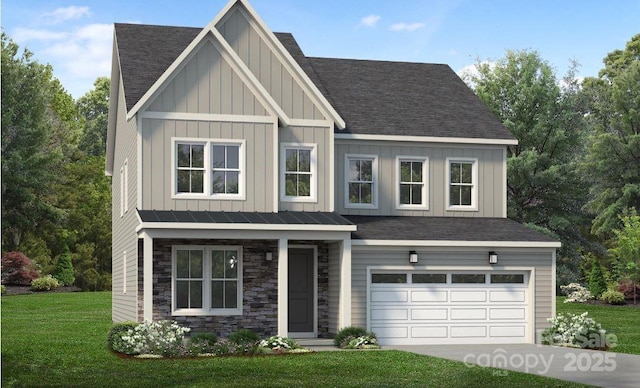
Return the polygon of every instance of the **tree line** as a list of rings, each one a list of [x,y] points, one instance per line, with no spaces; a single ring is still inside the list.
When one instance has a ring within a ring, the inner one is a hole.
[[[593,267],[603,268],[608,282],[630,279],[640,283],[640,219],[637,214],[640,204],[640,37],[639,33],[629,41],[624,49],[616,49],[606,56],[598,76],[579,81],[576,77],[577,63],[573,63],[563,78],[536,50],[508,51],[505,57],[493,62],[477,62],[477,73],[466,76],[465,80],[478,96],[518,139],[518,145],[508,147],[508,216],[561,241],[557,269],[558,285],[587,280]],[[110,288],[111,258],[111,181],[104,175],[109,96],[109,78],[97,78],[92,90],[75,101],[53,75],[53,67],[40,63],[3,33],[2,46],[2,252],[19,251],[35,262],[42,274],[51,273],[61,257],[71,256],[76,286],[93,290]]]

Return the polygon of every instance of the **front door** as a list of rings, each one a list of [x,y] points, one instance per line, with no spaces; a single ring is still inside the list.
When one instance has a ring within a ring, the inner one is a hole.
[[[314,249],[292,248],[289,249],[288,272],[288,331],[291,333],[314,333]]]

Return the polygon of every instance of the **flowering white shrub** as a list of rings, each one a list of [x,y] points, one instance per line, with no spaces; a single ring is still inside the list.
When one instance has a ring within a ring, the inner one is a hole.
[[[589,290],[577,283],[570,283],[572,284],[559,286],[562,291],[567,297],[564,301],[564,303],[583,303],[588,300],[593,299],[593,297]]]
[[[594,349],[606,349],[615,346],[616,336],[611,334],[608,335],[601,325],[588,316],[588,311],[578,315],[569,313],[565,314],[561,314],[553,318],[547,320],[553,325],[542,332],[542,344],[549,345]]]
[[[164,321],[155,322],[147,321],[123,333],[119,342],[117,351],[130,355],[147,354],[172,356],[173,355],[179,355],[183,347],[184,334],[189,332],[192,329],[179,326],[175,321]]]
[[[293,340],[289,338],[278,336],[276,335],[264,340],[260,341],[259,346],[263,348],[266,348],[274,350],[288,350],[295,349],[299,347],[297,343]]]
[[[379,348],[379,345],[377,339],[374,335],[367,335],[363,336],[356,337],[350,340],[346,348],[351,349],[366,349]]]

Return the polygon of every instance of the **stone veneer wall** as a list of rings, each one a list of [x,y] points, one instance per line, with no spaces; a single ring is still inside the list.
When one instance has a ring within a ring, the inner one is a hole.
[[[227,337],[231,332],[243,328],[250,329],[263,337],[277,334],[277,288],[278,242],[274,240],[194,240],[172,239],[155,239],[153,245],[154,266],[153,271],[153,320],[171,319],[191,328],[193,332],[212,332],[221,337]],[[239,316],[171,316],[171,309],[171,266],[172,245],[234,245],[243,247],[243,314]],[[290,241],[289,245],[318,245],[318,337],[328,338],[328,243],[319,242]],[[143,321],[143,244],[139,243],[139,280],[138,284],[139,320]],[[265,260],[265,252],[273,252],[273,260],[269,262]]]

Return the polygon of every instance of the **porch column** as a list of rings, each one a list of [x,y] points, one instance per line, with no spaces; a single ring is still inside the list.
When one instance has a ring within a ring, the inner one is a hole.
[[[342,249],[340,259],[340,265],[339,269],[340,273],[339,303],[338,326],[338,330],[345,327],[351,326],[351,239],[350,238],[342,240]]]
[[[143,257],[143,316],[144,320],[153,320],[153,238],[146,233],[143,233],[143,248],[144,246]]]
[[[278,304],[277,308],[278,314],[278,335],[284,337],[288,337],[288,240],[285,238],[280,238],[278,245]]]

